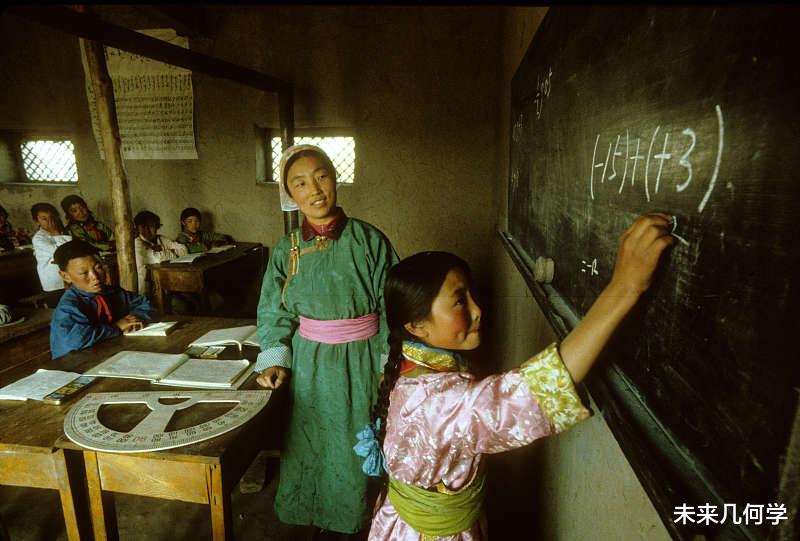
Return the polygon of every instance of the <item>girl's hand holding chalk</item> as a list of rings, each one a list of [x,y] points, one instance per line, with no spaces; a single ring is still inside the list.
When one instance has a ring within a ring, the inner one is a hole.
[[[613,275],[609,284],[598,297],[583,319],[562,342],[559,349],[564,363],[576,383],[583,379],[616,328],[650,285],[652,275],[664,250],[673,243],[673,238],[670,234],[672,216],[660,213],[640,215],[621,236]]]
[[[640,215],[621,236],[619,240],[618,251],[614,271],[609,288],[621,293],[631,293],[638,296],[649,288],[652,275],[656,268],[662,252],[674,242],[671,233],[673,220],[670,215],[659,213]]]

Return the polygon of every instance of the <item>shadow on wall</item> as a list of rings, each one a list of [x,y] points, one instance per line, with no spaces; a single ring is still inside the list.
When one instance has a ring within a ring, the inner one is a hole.
[[[490,539],[536,539],[547,517],[541,516],[541,510],[545,508],[538,499],[543,495],[539,489],[542,485],[541,472],[544,466],[540,440],[530,445],[498,454],[486,455],[488,471],[487,479],[486,510],[488,518]]]

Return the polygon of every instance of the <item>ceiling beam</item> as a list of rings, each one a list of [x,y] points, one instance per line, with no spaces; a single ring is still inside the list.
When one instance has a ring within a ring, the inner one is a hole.
[[[272,76],[213,57],[174,45],[115,24],[109,23],[94,15],[78,12],[59,6],[26,6],[18,5],[6,8],[6,12],[28,19],[61,31],[146,57],[208,75],[234,81],[244,85],[262,90],[281,94],[292,93],[292,84]]]
[[[156,5],[140,5],[136,8],[149,13],[173,27],[179,35],[184,35],[195,39],[209,36],[210,31],[204,6],[172,4],[158,4]]]

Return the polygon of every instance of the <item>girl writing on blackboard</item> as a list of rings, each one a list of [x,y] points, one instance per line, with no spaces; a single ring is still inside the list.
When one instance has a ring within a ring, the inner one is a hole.
[[[567,428],[589,415],[575,391],[574,383],[582,380],[621,321],[648,287],[661,254],[672,242],[668,228],[670,217],[661,213],[640,216],[621,236],[613,277],[578,326],[559,344],[552,344],[514,370],[478,381],[466,370],[458,351],[475,349],[480,343],[481,311],[471,296],[469,267],[462,259],[444,252],[423,252],[407,258],[390,270],[384,287],[390,350],[373,422],[358,434],[357,454],[367,457],[363,470],[373,476],[388,473],[386,492],[371,526],[369,540],[422,540],[474,541],[488,538],[485,521],[481,511],[484,492],[483,454],[506,451]]]

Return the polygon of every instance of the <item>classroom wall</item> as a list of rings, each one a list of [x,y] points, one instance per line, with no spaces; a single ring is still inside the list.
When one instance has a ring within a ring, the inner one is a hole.
[[[401,256],[425,249],[450,249],[485,268],[496,210],[493,180],[498,167],[497,134],[500,8],[205,6],[211,31],[209,36],[189,42],[193,49],[295,82],[296,127],[330,127],[356,129],[357,183],[339,188],[340,202],[348,213],[377,225],[388,235]],[[196,137],[199,160],[130,160],[126,162],[133,214],[146,207],[161,215],[163,234],[176,235],[179,210],[191,204],[210,214],[214,227],[241,240],[258,241],[272,247],[284,233],[276,186],[256,185],[253,124],[278,127],[276,97],[230,82],[194,73]],[[9,209],[15,225],[29,224],[28,209],[36,200],[58,201],[73,190],[83,195],[99,219],[111,220],[108,183],[90,128],[77,39],[4,13],[0,15],[0,71],[9,79],[0,98],[0,128],[65,129],[75,134],[80,181],[77,188],[0,186],[0,202]],[[110,21],[136,28],[160,26],[149,11],[114,5],[100,7],[100,14]]]
[[[512,512],[523,515],[535,508],[538,516],[535,523],[527,522],[532,532],[531,538],[555,540],[594,539],[602,540],[623,539],[669,539],[668,533],[597,408],[593,406],[594,416],[565,432],[536,443],[531,447],[495,457],[495,489],[504,508],[496,511],[496,515]],[[489,315],[495,321],[492,347],[497,353],[502,368],[512,368],[557,338],[499,240],[492,240],[492,274],[495,278],[493,294],[495,302]],[[504,16],[502,46],[503,72],[501,82],[501,173],[497,184],[498,204],[497,224],[505,225],[507,214],[507,185],[509,146],[510,91],[511,79],[548,8],[508,8]],[[504,525],[492,524],[493,533],[505,533]],[[502,500],[503,493],[511,493],[513,497]]]

